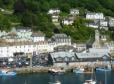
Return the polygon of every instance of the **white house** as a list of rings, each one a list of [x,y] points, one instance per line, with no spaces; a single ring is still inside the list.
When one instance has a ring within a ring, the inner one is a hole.
[[[94,21],[86,24],[87,27],[89,27],[97,29],[99,26],[99,25],[98,21],[95,21],[94,19]]]
[[[103,20],[98,21],[100,22],[100,29],[103,29],[108,30],[108,22],[104,20]]]
[[[73,44],[73,47],[77,49],[76,51],[79,52],[87,50],[86,49],[86,44],[83,44],[79,43],[81,44],[75,43],[77,44]]]
[[[111,52],[109,53],[114,52],[114,41],[109,42],[105,43],[105,47],[106,45],[109,50]]]
[[[107,21],[102,19],[103,20],[99,20],[97,19],[92,22],[86,24],[87,27],[97,28],[96,29],[98,28],[108,30],[108,22]]]
[[[70,14],[73,15],[79,15],[79,10],[77,9],[70,9]]]
[[[104,20],[100,20],[100,26],[103,27],[107,27],[108,26],[108,22]]]
[[[67,34],[56,34],[52,36],[52,42],[55,43],[56,43],[56,47],[60,45],[71,45],[71,37],[66,35]]]
[[[96,19],[100,20],[101,19],[105,19],[104,14],[102,13],[87,13],[86,15],[86,19],[95,20]]]
[[[59,15],[55,14],[52,14],[51,18],[52,16],[52,22],[58,22],[59,20]]]
[[[101,35],[100,38],[102,41],[107,41],[107,36],[105,35]]]
[[[0,39],[2,36],[6,36],[8,33],[5,31],[0,31]]]
[[[65,25],[73,25],[73,24],[76,19],[76,17],[72,15],[68,15],[67,17],[62,20],[62,24]]]
[[[114,18],[111,18],[110,16],[109,21],[109,25],[110,27],[114,27]]]
[[[21,27],[23,28],[17,28],[16,31],[18,38],[23,39],[30,39],[32,34],[32,32],[30,28],[25,28]]]
[[[32,37],[33,42],[45,41],[45,36],[42,32],[38,31],[40,32],[36,32],[32,33],[31,37]]]
[[[86,25],[87,27],[96,28],[97,30],[98,27],[99,26],[93,23],[88,24]]]
[[[62,22],[63,25],[73,25],[74,21],[73,19],[65,18],[67,19],[63,19]]]
[[[50,9],[48,12],[48,14],[60,14],[60,10],[58,9]]]

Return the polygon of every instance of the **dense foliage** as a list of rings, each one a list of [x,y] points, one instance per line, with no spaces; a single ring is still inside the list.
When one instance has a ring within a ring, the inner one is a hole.
[[[69,13],[69,9],[72,8],[78,8],[82,11],[80,11],[80,16],[86,15],[85,14],[85,12],[88,11],[98,12],[102,12],[106,15],[114,16],[114,0],[0,0],[0,7],[9,11],[13,11],[13,14],[6,13],[0,12],[0,19],[1,17],[0,24],[0,29],[3,30],[10,30],[11,26],[18,26],[16,25],[28,26],[32,28],[32,29],[36,31],[36,30],[40,30],[46,33],[46,34],[49,38],[53,33],[53,32],[57,30],[58,32],[64,32],[69,35],[71,35],[73,39],[78,40],[87,40],[90,36],[90,32],[94,33],[93,32],[93,30],[82,25],[79,26],[79,24],[83,24],[79,21],[79,22],[74,24],[74,27],[68,26],[65,27],[65,26],[60,30],[58,30],[57,29],[53,23],[51,21],[51,17],[48,15],[47,14],[48,10],[52,8],[58,8],[63,12],[67,14]]]

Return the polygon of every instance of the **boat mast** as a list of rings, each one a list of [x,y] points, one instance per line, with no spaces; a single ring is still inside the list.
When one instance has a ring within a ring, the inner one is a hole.
[[[105,70],[105,84],[107,84],[107,76],[106,78],[107,74]],[[105,66],[105,68],[106,68],[106,67]]]
[[[92,69],[91,80],[93,80],[93,66]]]

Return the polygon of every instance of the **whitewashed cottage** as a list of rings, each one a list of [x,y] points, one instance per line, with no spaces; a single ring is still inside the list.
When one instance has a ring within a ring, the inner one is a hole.
[[[109,21],[109,27],[114,27],[114,18],[111,18],[110,16]]]
[[[43,41],[44,43],[45,39],[45,35],[40,31],[38,32],[33,32],[31,36],[34,43],[35,42],[40,42],[41,41],[42,42]]]
[[[59,15],[57,14],[53,14],[51,15],[52,19],[52,22],[56,23],[54,22],[59,22]]]
[[[104,14],[102,13],[87,13],[86,15],[86,19],[95,20],[95,19],[100,20],[101,19],[105,19]]]
[[[60,14],[60,10],[57,8],[55,9],[50,9],[48,12],[48,14]]]
[[[70,9],[70,14],[73,15],[79,15],[79,10],[77,9]]]
[[[74,21],[73,19],[66,18],[62,20],[62,24],[65,25],[73,25]]]

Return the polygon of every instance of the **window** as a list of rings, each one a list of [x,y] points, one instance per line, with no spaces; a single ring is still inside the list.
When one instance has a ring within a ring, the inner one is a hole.
[[[61,62],[63,61],[63,58],[62,57],[58,57],[57,59],[56,57],[56,61]]]
[[[65,56],[64,61],[69,61],[69,59],[70,58],[66,57]]]
[[[73,55],[70,59],[71,61],[75,61],[75,57]]]

